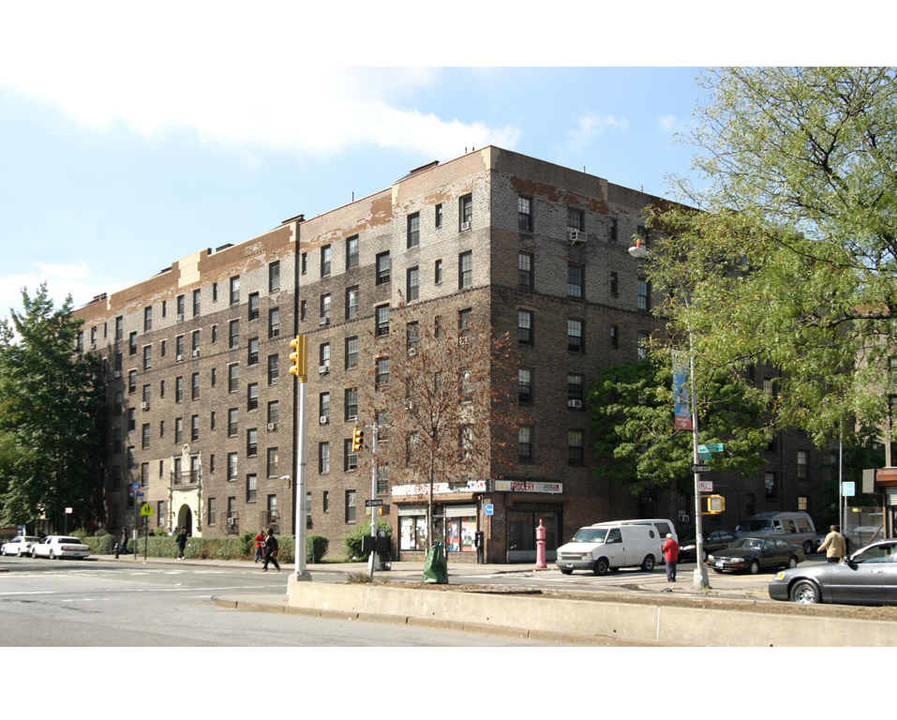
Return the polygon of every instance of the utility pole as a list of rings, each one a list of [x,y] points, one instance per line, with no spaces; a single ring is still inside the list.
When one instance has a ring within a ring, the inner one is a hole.
[[[372,549],[369,558],[369,577],[373,579],[374,570],[379,569],[379,558],[376,551],[377,539],[377,533],[376,520],[377,506],[372,502],[376,499],[377,491],[377,454],[378,426],[375,420],[371,427],[372,433],[371,460],[372,458],[371,485],[371,527]]]
[[[305,451],[306,419],[305,404],[307,373],[307,338],[298,334],[288,343],[293,352],[289,355],[290,364],[289,373],[297,378],[297,387],[294,391],[294,399],[297,394],[298,419],[294,447],[294,456],[297,476],[295,486],[296,495],[294,516],[295,526],[295,577],[297,581],[310,581],[311,577],[306,568],[306,476]]]

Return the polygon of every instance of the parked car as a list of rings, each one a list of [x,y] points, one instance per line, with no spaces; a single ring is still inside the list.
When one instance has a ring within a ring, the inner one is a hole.
[[[805,557],[802,550],[779,538],[745,537],[737,540],[731,545],[724,549],[708,555],[706,564],[718,573],[727,572],[748,572],[755,574],[761,571],[786,567],[796,567]]]
[[[756,514],[743,521],[735,530],[736,537],[766,537],[770,535],[784,539],[794,546],[801,547],[806,555],[811,554],[819,545],[813,546],[817,536],[816,529],[809,514],[803,511],[781,511]]]
[[[840,563],[829,563],[786,570],[777,574],[767,587],[770,598],[777,600],[788,600],[805,604],[828,602],[834,603],[872,605],[897,604],[897,540],[892,539],[873,543],[860,549]]]
[[[67,557],[78,558],[85,558],[89,556],[90,550],[89,546],[81,542],[78,538],[67,536],[46,536],[42,541],[31,544],[31,558],[45,557],[52,559],[59,559]]]
[[[5,555],[14,555],[20,557],[30,554],[32,543],[39,542],[41,538],[34,536],[17,536],[2,544],[4,545],[0,546],[0,554]]]
[[[704,559],[706,560],[708,554],[725,548],[736,540],[734,533],[727,530],[715,530],[705,534],[703,543]],[[692,537],[684,540],[680,545],[679,550],[679,562],[692,561],[696,559],[696,545],[695,538]]]
[[[563,574],[569,574],[578,569],[590,570],[596,575],[604,575],[610,570],[615,570],[621,567],[639,567],[650,572],[661,555],[661,541],[653,526],[637,524],[625,524],[604,523],[596,525],[580,528],[570,542],[558,548],[556,558],[556,564]]]

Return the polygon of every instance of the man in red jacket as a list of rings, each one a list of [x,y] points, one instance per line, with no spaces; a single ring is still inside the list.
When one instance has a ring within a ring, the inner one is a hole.
[[[662,549],[664,555],[668,582],[676,582],[676,568],[678,560],[678,554],[679,546],[677,542],[673,537],[671,533],[668,533]]]

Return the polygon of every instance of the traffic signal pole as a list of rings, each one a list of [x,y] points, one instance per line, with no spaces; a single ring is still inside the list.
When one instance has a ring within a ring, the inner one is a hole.
[[[369,574],[371,579],[373,579],[374,570],[379,568],[378,556],[376,550],[376,540],[377,536],[376,519],[377,508],[372,502],[371,509],[371,535],[373,548],[369,557]],[[371,482],[371,500],[373,501],[377,495],[377,445],[378,427],[375,422],[371,427],[372,431],[372,438],[371,459],[372,463]]]
[[[298,393],[298,420],[294,446],[296,474],[295,491],[296,492],[294,517],[295,525],[295,580],[300,581],[310,581],[311,577],[306,568],[306,537],[307,533],[306,510],[306,471],[305,454],[306,418],[305,408],[307,372],[307,345],[305,336],[297,335],[289,344],[293,351],[289,357],[291,363],[289,374],[296,376],[298,388],[294,392],[294,398]]]

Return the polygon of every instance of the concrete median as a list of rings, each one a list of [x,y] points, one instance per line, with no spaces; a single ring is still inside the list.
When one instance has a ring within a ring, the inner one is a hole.
[[[297,582],[291,575],[285,611],[290,612],[429,625],[555,639],[562,642],[601,644],[609,639],[633,644],[711,647],[716,646],[897,646],[897,622],[863,617],[861,612],[851,617],[836,617],[829,607],[809,607],[751,601],[736,602],[701,599],[655,598],[608,594],[585,598],[565,598],[536,592],[502,591],[421,585],[412,587],[382,584]]]

